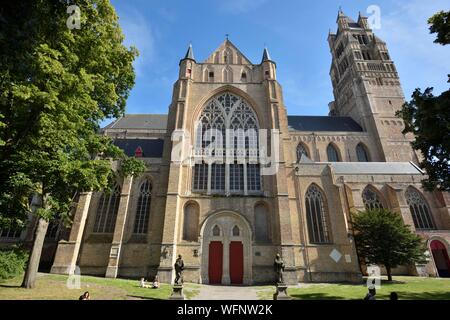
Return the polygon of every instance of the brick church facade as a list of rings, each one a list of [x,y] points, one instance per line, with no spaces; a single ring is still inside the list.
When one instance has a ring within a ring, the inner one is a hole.
[[[365,17],[360,16],[356,22],[339,11],[337,33],[329,33],[328,40],[332,57],[330,72],[335,100],[329,104],[329,116],[289,116],[285,107],[281,84],[277,82],[276,65],[265,48],[261,63],[253,65],[228,38],[203,62],[196,61],[191,45],[179,65],[179,76],[173,87],[173,97],[166,115],[128,113],[103,129],[102,133],[109,136],[130,156],[140,157],[147,165],[147,171],[139,177],[118,178],[110,192],[81,193],[74,214],[74,223],[65,235],[49,237],[43,255],[51,272],[67,274],[79,266],[81,273],[110,277],[151,278],[157,274],[162,282],[173,282],[175,260],[180,253],[185,263],[184,280],[188,282],[250,285],[274,281],[273,259],[280,252],[286,265],[285,280],[289,283],[321,281],[360,281],[365,270],[358,259],[353,238],[351,212],[371,208],[387,208],[401,215],[405,223],[426,240],[430,259],[426,265],[402,266],[393,271],[399,274],[449,277],[450,223],[450,197],[448,193],[424,191],[420,186],[425,173],[417,166],[420,157],[410,146],[411,136],[402,135],[403,123],[395,114],[405,102],[398,75],[385,43],[372,32]],[[4,229],[0,240],[4,243],[26,239],[30,232],[24,231],[21,237],[9,237]],[[265,144],[261,144],[263,130],[269,135]],[[214,141],[214,150],[206,142]],[[239,132],[234,137],[227,132]]]

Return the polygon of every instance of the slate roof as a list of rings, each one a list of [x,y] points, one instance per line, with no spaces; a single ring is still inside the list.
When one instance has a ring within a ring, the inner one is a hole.
[[[298,131],[310,131],[314,132],[319,131],[350,132],[361,132],[364,130],[350,117],[326,116],[288,116],[288,125],[290,129]]]
[[[345,132],[363,132],[363,129],[350,117],[328,116],[288,116],[288,125],[291,130],[314,132],[324,131]],[[164,114],[127,114],[108,125],[103,129],[133,129],[166,130],[168,115]]]
[[[113,143],[124,151],[127,156],[131,157],[135,155],[135,152],[138,147],[141,147],[143,152],[143,157],[150,158],[161,158],[163,154],[164,140],[162,139],[115,139]]]
[[[126,114],[113,122],[103,129],[139,129],[162,130],[166,130],[167,124],[168,115],[164,114]]]
[[[413,175],[421,174],[425,174],[419,168],[410,162],[332,162],[331,165],[335,174],[360,175],[372,175],[377,174],[390,175],[415,174]]]
[[[190,44],[185,56],[184,59],[188,59],[195,60],[193,51],[192,44]]]

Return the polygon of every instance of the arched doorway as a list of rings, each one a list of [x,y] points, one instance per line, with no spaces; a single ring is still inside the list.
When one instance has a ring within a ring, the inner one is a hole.
[[[202,226],[201,235],[202,250],[201,267],[201,279],[202,283],[212,284],[235,285],[250,285],[252,281],[251,276],[251,231],[249,223],[240,215],[234,212],[221,212],[212,215],[206,219]]]
[[[435,265],[438,273],[439,278],[440,277],[450,277],[450,261],[447,250],[445,246],[441,241],[437,240],[432,240],[430,243],[430,247]]]

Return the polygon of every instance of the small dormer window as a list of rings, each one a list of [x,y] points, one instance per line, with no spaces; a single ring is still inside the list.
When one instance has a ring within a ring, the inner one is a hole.
[[[143,151],[141,147],[139,145],[135,150],[135,157],[138,158],[143,157]]]

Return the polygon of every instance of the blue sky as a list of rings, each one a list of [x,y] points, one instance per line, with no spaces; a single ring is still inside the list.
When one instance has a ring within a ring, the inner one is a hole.
[[[133,45],[139,49],[140,55],[135,62],[136,82],[127,103],[126,113],[167,113],[171,98],[173,85],[177,78],[179,61],[185,53],[189,43],[192,42],[196,60],[201,63],[225,38],[225,34],[230,34],[230,40],[254,63],[260,63],[264,44],[268,47],[272,59],[277,62],[277,77],[283,88],[285,104],[290,115],[327,115],[328,103],[333,100],[331,82],[328,74],[331,60],[327,39],[329,28],[335,33],[337,12],[340,5],[347,15],[356,20],[359,11],[370,16],[366,11],[370,5],[377,5],[381,10],[381,28],[373,31],[381,38],[386,41],[392,58],[396,64],[407,101],[415,88],[433,86],[436,94],[448,89],[447,76],[450,71],[450,46],[445,47],[432,43],[435,37],[428,32],[427,19],[437,11],[450,9],[450,0],[389,0],[375,1],[354,0],[301,1],[248,0],[193,0],[189,1],[175,0],[111,0],[120,18],[120,23],[126,38],[126,46]]]

